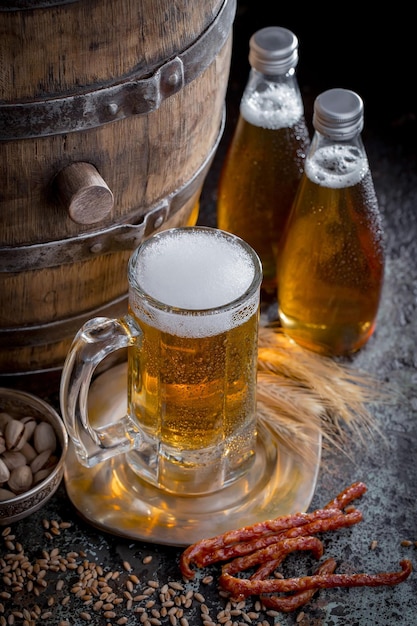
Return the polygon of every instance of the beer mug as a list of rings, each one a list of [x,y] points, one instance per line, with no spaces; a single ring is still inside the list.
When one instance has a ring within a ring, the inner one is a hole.
[[[63,368],[60,394],[61,412],[79,462],[87,468],[121,454],[139,477],[164,490],[187,495],[209,493],[229,485],[247,472],[254,460],[256,439],[256,384],[260,286],[262,278],[261,262],[251,247],[238,237],[215,228],[203,227],[182,227],[163,231],[144,241],[133,253],[128,264],[129,299],[127,315],[118,319],[98,317],[85,323],[76,335]],[[127,348],[127,413],[109,425],[96,425],[89,420],[88,393],[95,370],[105,357],[119,348]]]

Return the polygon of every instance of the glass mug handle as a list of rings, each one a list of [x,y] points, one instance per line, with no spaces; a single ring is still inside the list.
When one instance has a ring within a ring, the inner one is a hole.
[[[67,356],[62,373],[60,389],[60,403],[62,416],[74,446],[79,461],[86,467],[91,467],[105,460],[140,446],[142,438],[138,427],[127,414],[111,424],[95,427],[90,422],[88,411],[88,393],[96,367],[103,361],[105,357],[119,349],[138,343],[143,334],[129,315],[116,319],[97,317],[86,322],[77,333]]]

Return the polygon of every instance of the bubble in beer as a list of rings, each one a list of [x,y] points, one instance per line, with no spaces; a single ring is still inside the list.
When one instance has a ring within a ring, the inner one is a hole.
[[[220,232],[212,236],[214,232],[180,229],[171,231],[171,235],[160,238],[155,237],[149,246],[145,248],[137,269],[137,278],[142,289],[155,299],[171,307],[195,310],[209,309],[223,306],[240,297],[250,286],[254,278],[255,270],[251,256],[239,243],[224,237]]]

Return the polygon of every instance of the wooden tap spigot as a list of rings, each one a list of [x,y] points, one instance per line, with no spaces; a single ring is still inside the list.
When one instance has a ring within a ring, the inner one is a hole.
[[[114,203],[114,198],[112,192],[95,167],[91,164],[87,162],[77,162],[69,165],[59,172],[55,181],[57,186],[58,194],[70,217],[75,223],[88,225],[102,221],[112,210]]]

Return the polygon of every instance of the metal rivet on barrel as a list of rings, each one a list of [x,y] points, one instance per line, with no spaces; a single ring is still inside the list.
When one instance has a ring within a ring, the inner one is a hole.
[[[163,216],[160,216],[156,218],[154,222],[154,227],[155,229],[160,227],[162,224],[164,220]]]
[[[173,72],[168,78],[168,82],[171,86],[175,86],[179,81],[180,80],[180,76],[178,72]]]
[[[115,103],[109,103],[107,106],[108,112],[112,115],[116,115],[116,112],[117,114],[119,108],[117,104]]]
[[[103,249],[103,244],[101,243],[94,243],[90,248],[90,252],[94,254],[96,254],[100,253]]]

